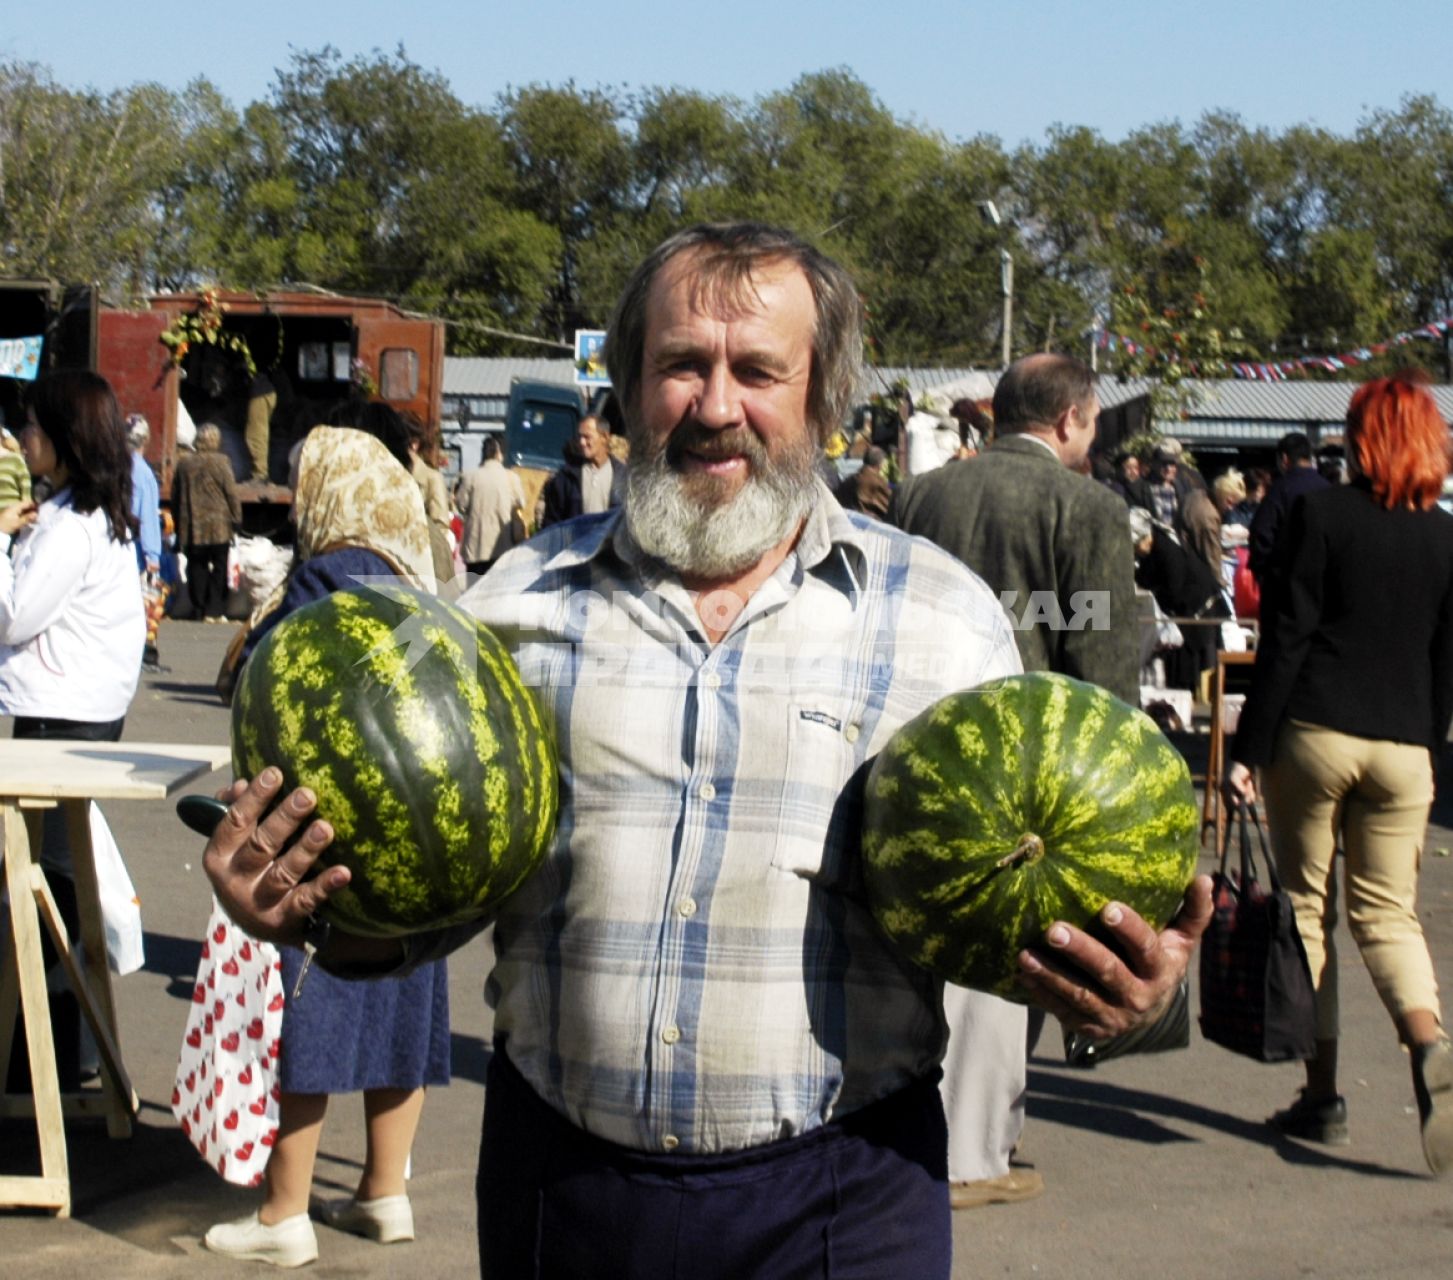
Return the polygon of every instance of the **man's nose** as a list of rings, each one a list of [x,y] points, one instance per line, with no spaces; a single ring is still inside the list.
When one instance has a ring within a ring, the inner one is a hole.
[[[741,412],[739,387],[728,366],[724,363],[712,364],[703,382],[697,413],[698,421],[709,427],[726,427],[735,425],[741,421]]]

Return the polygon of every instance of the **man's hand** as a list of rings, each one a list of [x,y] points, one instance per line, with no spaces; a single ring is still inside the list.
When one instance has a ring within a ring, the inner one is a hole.
[[[1212,917],[1211,877],[1201,875],[1192,881],[1178,916],[1159,935],[1137,914],[1119,903],[1108,903],[1101,913],[1101,922],[1115,941],[1121,954],[1083,931],[1058,921],[1046,931],[1044,945],[1019,953],[1019,981],[1031,1000],[1059,1019],[1065,1027],[1102,1040],[1151,1022],[1160,1015],[1187,969],[1192,952]]]
[[[225,911],[240,927],[261,940],[300,946],[309,916],[333,893],[347,884],[351,875],[346,868],[332,867],[307,880],[319,855],[333,839],[333,829],[323,820],[310,820],[316,801],[312,792],[300,787],[274,806],[283,780],[279,770],[269,767],[250,783],[240,780],[217,796],[231,804],[206,846],[202,864]]]

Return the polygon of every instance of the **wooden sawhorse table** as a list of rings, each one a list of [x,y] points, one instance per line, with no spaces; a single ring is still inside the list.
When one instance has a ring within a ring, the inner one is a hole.
[[[0,1176],[0,1207],[41,1207],[69,1217],[71,1196],[63,1117],[104,1115],[110,1137],[128,1137],[138,1102],[122,1061],[90,835],[89,806],[92,800],[163,799],[189,781],[229,762],[227,747],[170,744],[0,739],[0,838],[3,842],[4,882],[9,892],[9,940],[0,956],[0,1087],[6,1078],[18,1012],[24,1017],[31,1081],[31,1095],[0,1095],[0,1117],[33,1115],[39,1132],[40,1176]],[[50,934],[101,1058],[101,1090],[63,1096],[60,1091],[40,934],[42,924]],[[32,850],[38,848],[42,811],[59,806],[65,815],[77,894],[81,955],[73,951],[58,909]]]

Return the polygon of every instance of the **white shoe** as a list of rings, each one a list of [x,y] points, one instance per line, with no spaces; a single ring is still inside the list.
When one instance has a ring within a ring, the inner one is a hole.
[[[207,1250],[241,1260],[263,1261],[284,1268],[295,1268],[315,1261],[318,1255],[315,1232],[307,1214],[298,1214],[270,1226],[261,1224],[258,1213],[234,1222],[215,1225],[205,1235],[203,1242]]]
[[[411,1241],[415,1238],[414,1223],[410,1201],[406,1193],[364,1201],[353,1199],[320,1202],[316,1208],[316,1215],[321,1222],[336,1229],[365,1237],[383,1244]]]

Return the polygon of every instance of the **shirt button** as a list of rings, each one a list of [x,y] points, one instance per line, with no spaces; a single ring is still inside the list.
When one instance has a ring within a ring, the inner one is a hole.
[[[713,784],[709,782],[705,782],[699,787],[698,794],[701,799],[709,802],[715,799],[716,795],[716,789]]]
[[[844,736],[847,742],[851,744],[856,742],[860,735],[860,727],[856,724],[849,724],[844,731]]]
[[[694,915],[697,909],[697,905],[693,898],[688,897],[681,900],[677,909],[680,916],[688,918]]]
[[[669,1045],[673,1045],[679,1041],[681,1037],[681,1032],[676,1026],[668,1026],[662,1030],[661,1037],[664,1042]]]
[[[721,677],[715,670],[704,673],[703,682],[706,688],[711,689],[716,689],[720,687],[721,683]]]
[[[669,1134],[664,1136],[662,1143],[664,1149],[668,1151],[675,1150],[679,1145],[679,1139],[674,1135]]]

